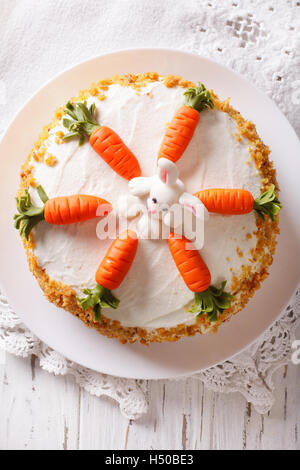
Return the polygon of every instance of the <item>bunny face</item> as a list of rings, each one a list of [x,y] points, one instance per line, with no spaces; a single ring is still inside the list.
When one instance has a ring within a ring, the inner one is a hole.
[[[172,162],[164,158],[160,158],[158,162],[157,174],[151,177],[143,177],[133,178],[129,183],[129,190],[132,195],[140,197],[149,194],[147,201],[148,212],[155,217],[161,218],[173,204],[178,203],[180,196],[184,190],[184,185],[178,178],[178,171],[176,165]]]
[[[158,162],[158,171],[152,183],[147,201],[148,212],[160,218],[166,213],[173,204],[178,203],[179,198],[184,189],[183,184],[178,178],[178,171],[176,165],[167,159],[161,158]]]
[[[194,245],[198,249],[202,248],[204,231],[202,221],[208,217],[208,213],[202,202],[196,197],[184,191],[184,186],[182,182],[178,177],[178,171],[176,166],[173,162],[161,157],[158,161],[157,172],[154,176],[148,177],[136,177],[129,181],[129,190],[132,198],[135,197],[138,202],[138,198],[148,195],[147,204],[148,214],[144,214],[140,220],[141,226],[145,223],[148,232],[148,221],[157,222],[161,219],[164,225],[172,228],[173,230],[181,228],[183,234],[189,239],[193,241]],[[139,215],[137,211],[132,211],[129,207],[129,213]],[[196,234],[194,227],[195,218],[199,220],[196,225]],[[185,217],[186,211],[193,215],[190,217]]]
[[[184,186],[182,182],[178,177],[178,170],[175,164],[171,161],[161,157],[158,161],[157,174],[150,177],[141,177],[133,178],[129,183],[129,190],[131,195],[139,197],[149,195],[147,202],[148,213],[155,218],[159,219],[163,219],[164,223],[169,224],[171,219],[170,209],[174,210],[174,205],[178,204],[182,207],[187,209],[193,213],[196,217],[199,217],[200,212],[205,210],[205,208],[199,199],[184,192]]]
[[[178,185],[168,186],[158,178],[157,178],[153,185],[152,185],[147,203],[148,211],[149,213],[154,215],[159,214],[160,218],[173,204],[178,203],[178,201],[183,189]]]

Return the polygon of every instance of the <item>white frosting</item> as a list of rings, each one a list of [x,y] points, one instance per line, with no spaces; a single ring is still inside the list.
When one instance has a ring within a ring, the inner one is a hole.
[[[172,258],[166,240],[139,240],[137,255],[129,272],[122,284],[114,293],[121,301],[118,310],[106,309],[104,313],[110,318],[118,320],[125,326],[137,326],[146,328],[169,327],[182,323],[194,323],[194,317],[183,308],[192,300],[193,296],[180,276]],[[236,141],[236,122],[225,113],[213,109],[203,112],[191,143],[177,165],[186,191],[192,194],[200,189],[217,187],[247,188],[256,198],[260,192],[261,180],[250,157],[247,140]],[[166,123],[170,122],[175,111],[183,103],[183,89],[179,87],[167,88],[162,84],[155,82],[142,89],[139,96],[133,88],[111,85],[106,93],[106,100],[100,101],[96,98],[89,98],[88,103],[95,102],[100,123],[114,129],[138,158],[143,176],[150,176],[155,173],[158,150],[165,131]],[[95,153],[88,143],[79,148],[77,140],[62,144],[55,144],[55,132],[66,129],[60,126],[52,130],[46,145],[49,152],[57,158],[58,162],[54,167],[32,161],[35,168],[34,178],[43,186],[49,197],[80,193],[103,197],[116,206],[120,198],[128,193],[128,182],[119,176]],[[34,229],[35,251],[39,265],[46,270],[51,278],[72,286],[79,294],[81,288],[95,285],[94,274],[112,240],[98,240],[96,233],[97,219],[67,226],[55,226],[42,222]],[[226,279],[229,291],[232,274],[238,274],[242,264],[249,264],[250,249],[255,247],[256,237],[247,239],[246,234],[256,231],[255,216],[251,213],[246,215],[230,216],[211,215],[205,223],[205,240],[201,254],[211,272],[213,285]],[[131,220],[131,228],[137,229],[138,218]],[[237,247],[244,254],[241,258],[237,252]],[[38,198],[33,194],[34,201],[38,203]]]

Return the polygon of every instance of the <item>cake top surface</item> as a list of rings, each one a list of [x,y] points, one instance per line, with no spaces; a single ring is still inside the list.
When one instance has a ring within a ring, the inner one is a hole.
[[[112,128],[136,156],[144,177],[152,177],[157,171],[157,157],[164,134],[177,109],[183,104],[184,87],[191,84],[174,77],[161,78],[153,75],[150,79],[141,82],[125,78],[103,81],[81,94],[75,101],[95,107],[95,114],[100,124]],[[256,138],[255,127],[240,120],[238,113],[232,113],[229,105],[222,104],[214,97],[219,106],[201,112],[200,122],[188,147],[176,165],[187,192],[193,194],[203,189],[214,188],[239,188],[247,190],[256,198],[265,187],[266,177],[259,170],[259,161],[253,155],[252,145]],[[121,323],[123,327],[158,328],[169,328],[181,324],[192,325],[195,321],[195,315],[187,310],[193,300],[193,293],[187,288],[174,263],[166,240],[145,239],[145,218],[138,215],[129,218],[129,227],[139,235],[139,247],[130,271],[115,293],[121,302],[117,310],[105,310],[105,316]],[[33,202],[37,205],[41,204],[34,188],[37,183],[43,186],[49,198],[79,194],[86,194],[104,198],[112,204],[115,213],[121,214],[124,201],[130,194],[127,181],[115,172],[98,156],[89,144],[79,146],[76,138],[63,143],[63,137],[67,131],[63,123],[63,113],[59,110],[54,124],[46,130],[32,153],[28,162],[33,187],[30,192]],[[82,289],[95,287],[95,273],[112,240],[99,239],[99,220],[95,219],[75,224],[58,226],[43,222],[35,227],[33,251],[39,266],[54,280],[74,289],[77,295],[82,295]],[[254,212],[241,215],[227,216],[211,213],[204,224],[204,245],[200,253],[211,272],[211,284],[218,285],[227,280],[228,290],[232,292],[237,288],[237,279],[255,272],[261,260],[257,258],[257,222]]]

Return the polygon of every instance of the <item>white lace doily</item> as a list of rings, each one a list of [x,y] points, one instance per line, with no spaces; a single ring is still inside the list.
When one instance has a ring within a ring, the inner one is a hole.
[[[0,106],[5,104],[8,85],[18,92],[10,93],[10,107],[6,106],[6,112],[0,113],[0,136],[7,125],[7,117],[11,110],[18,108],[25,98],[19,77],[28,77],[28,65],[31,59],[37,66],[29,81],[36,79],[43,81],[48,76],[49,58],[54,57],[53,73],[86,58],[103,52],[98,45],[109,45],[110,50],[126,47],[148,46],[171,47],[200,54],[228,66],[247,77],[260,89],[271,97],[288,118],[298,133],[300,133],[300,78],[299,74],[300,52],[299,42],[300,16],[300,0],[189,0],[168,0],[143,3],[136,0],[101,0],[102,10],[106,13],[104,26],[93,20],[99,15],[99,3],[94,0],[89,1],[89,11],[85,10],[84,2],[43,2],[42,9],[36,8],[36,1],[18,2],[18,14],[3,16],[5,23],[1,22],[0,37],[4,42],[0,54],[9,65],[1,70],[0,91]],[[273,401],[272,373],[279,367],[287,363],[291,356],[291,345],[300,316],[300,294],[298,293],[281,317],[255,344],[231,360],[193,376],[214,391],[229,392],[239,391],[254,405],[258,412],[265,413],[271,408]],[[146,381],[125,380],[94,372],[69,361],[45,345],[27,329],[0,293],[0,347],[13,354],[24,357],[34,354],[38,357],[42,368],[54,374],[73,375],[78,384],[95,396],[107,395],[118,401],[122,414],[131,419],[136,419],[148,411]],[[40,49],[40,29],[32,28],[31,24],[41,24],[48,16],[54,24],[60,24],[62,18],[67,18],[64,24],[64,35],[72,38],[72,48],[56,34],[55,28],[45,31],[49,53],[44,58]],[[81,36],[74,37],[73,28],[84,15],[85,21],[80,22]],[[20,45],[23,41],[23,34],[30,45],[20,56]],[[4,10],[12,9],[12,1],[2,0]],[[126,24],[126,34],[121,37],[114,31],[123,31]],[[88,41],[81,41],[82,37],[95,38]]]

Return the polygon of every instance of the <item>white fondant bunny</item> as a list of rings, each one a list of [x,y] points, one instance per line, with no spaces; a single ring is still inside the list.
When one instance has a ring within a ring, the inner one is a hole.
[[[158,217],[162,217],[162,211],[167,212],[167,207],[178,202],[180,196],[184,190],[184,186],[181,180],[178,179],[178,171],[176,165],[172,162],[162,157],[158,162],[158,169],[156,175],[149,177],[141,177],[133,178],[129,183],[129,190],[132,195],[140,197],[149,194],[147,201],[148,212]]]
[[[182,208],[192,212],[196,218],[203,218],[207,212],[203,204],[199,199],[184,191],[184,184],[178,177],[178,170],[175,164],[171,161],[161,157],[158,161],[157,174],[150,177],[141,177],[133,178],[129,183],[129,190],[132,195],[138,197],[149,195],[147,202],[148,213],[155,218],[161,218],[164,224],[170,227],[176,228],[183,223],[182,213],[179,217],[179,211],[182,212]],[[193,231],[191,216],[188,222],[184,216],[184,224],[182,233],[191,240],[191,234]]]

